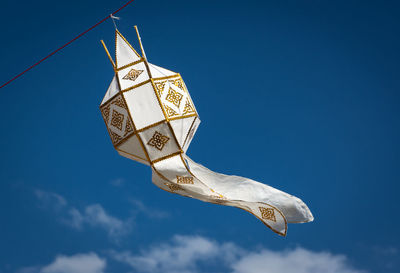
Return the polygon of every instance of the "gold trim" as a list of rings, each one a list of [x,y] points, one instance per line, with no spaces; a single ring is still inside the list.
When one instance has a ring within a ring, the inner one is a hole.
[[[141,41],[141,37],[140,37],[138,29],[136,25],[133,27],[135,28],[138,39],[142,53],[142,54],[144,58],[145,59],[147,60],[146,54],[145,54],[143,46]]]
[[[148,126],[144,127],[141,129],[137,130],[138,133],[142,132],[153,127],[155,127],[162,124],[163,123],[167,121],[165,120],[161,120],[161,121],[154,123]]]
[[[140,60],[130,63],[119,68],[117,68],[116,67],[115,72],[118,72],[124,69],[134,65],[138,64],[145,61],[144,60],[142,57]]]
[[[114,70],[116,67],[114,61],[113,61],[111,56],[103,40],[101,40],[102,46],[103,44],[104,50],[105,50],[108,57],[113,67]]]
[[[150,162],[150,158],[147,150],[146,150],[142,140],[139,134],[136,134],[137,129],[132,115],[129,109],[129,107],[127,103],[124,95],[122,91],[118,92],[120,93],[127,107],[127,111],[132,121],[132,122],[134,129],[134,134],[132,135],[137,135],[138,138],[143,150],[144,150],[146,157],[148,162]],[[119,80],[118,75],[116,75],[117,76],[118,84],[121,91],[120,81],[119,83]]]
[[[182,149],[182,148],[178,141],[174,131],[170,123],[168,121],[166,122],[171,132],[171,134],[172,134],[177,146],[181,152],[183,152]]]
[[[152,78],[150,79],[151,81],[154,93],[156,94],[157,100],[167,122],[168,121],[169,121],[168,115],[166,113],[161,101],[161,98],[160,98],[154,83],[153,79]]]
[[[149,79],[140,83],[130,87],[120,91],[123,93],[129,91],[135,88],[139,87],[148,83],[151,82],[151,79]]]
[[[169,118],[169,120],[175,120],[187,118],[194,117],[198,117],[197,113],[188,115],[184,116],[181,116]]]
[[[191,103],[197,116],[199,116],[199,115],[194,103],[193,104],[193,100],[192,100],[186,85],[181,75],[178,72],[178,74],[182,81],[184,85],[185,90],[187,93]]]
[[[117,35],[121,35],[120,36],[128,45],[134,52],[139,58],[142,58],[132,46],[120,32],[116,29],[115,36],[115,62],[116,66],[114,67],[118,68],[117,57]]]
[[[179,155],[183,152],[182,151],[178,151],[180,152],[177,152],[170,154],[166,156],[164,156],[154,160],[155,161],[150,161],[151,165],[154,165],[156,163],[169,158]],[[168,181],[170,182],[169,179]]]
[[[263,202],[254,202],[257,203],[261,203],[272,207],[281,214],[282,218],[284,219],[285,225],[285,232],[283,233],[279,232],[271,227],[271,226],[266,223],[259,217],[252,212],[243,208],[239,207],[236,208],[238,208],[248,212],[257,218],[266,226],[270,229],[277,234],[281,236],[286,237],[287,233],[287,223],[286,219],[280,210],[279,210],[273,206]],[[247,202],[245,201],[241,201],[242,202]],[[231,200],[231,201],[235,201],[235,200]],[[240,201],[240,200],[238,200],[236,201]],[[224,205],[226,204],[221,204]],[[225,205],[228,206],[230,205]]]
[[[168,79],[176,77],[180,76],[179,75],[179,73],[177,73],[174,75],[162,77],[153,78],[153,80],[161,80]]]
[[[165,120],[161,120],[161,121],[154,123],[148,126],[144,127],[141,129],[135,129],[133,136],[134,135],[135,135],[139,136],[139,132],[140,133],[144,131],[152,128],[162,124],[163,123],[167,121]],[[120,143],[119,142],[117,146],[113,146],[116,148],[123,144],[123,143],[128,140],[126,139],[122,140]],[[132,119],[133,121],[133,118]]]
[[[108,102],[114,99],[119,95],[121,95],[121,93],[119,90],[117,93],[107,100],[104,104],[100,104],[99,109],[100,107],[100,110],[108,104]]]

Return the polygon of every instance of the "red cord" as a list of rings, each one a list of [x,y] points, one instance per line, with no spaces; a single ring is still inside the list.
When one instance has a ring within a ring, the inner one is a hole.
[[[73,42],[79,38],[105,21],[112,15],[116,14],[117,13],[134,1],[135,0],[130,0],[125,4],[121,7],[106,17],[77,36],[62,46],[52,52],[34,64],[29,67],[25,70],[8,81],[2,85],[1,84],[0,89],[4,87],[21,76],[25,73],[41,63],[53,55]]]

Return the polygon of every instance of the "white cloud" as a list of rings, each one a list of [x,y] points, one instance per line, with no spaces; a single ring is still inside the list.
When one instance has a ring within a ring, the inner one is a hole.
[[[275,273],[293,272],[300,273],[360,273],[364,271],[354,269],[349,266],[346,257],[343,255],[337,255],[327,252],[316,252],[304,249],[305,248],[297,248],[292,250],[280,251],[262,250],[262,251],[250,253],[244,256],[232,265],[233,273],[266,273],[268,272]]]
[[[123,221],[106,213],[102,206],[98,204],[94,204],[86,207],[85,210],[85,214],[84,221],[90,225],[96,227],[100,227],[104,229],[108,232],[110,236],[115,238],[128,233],[131,229],[131,221],[128,219],[127,221]]]
[[[78,254],[71,256],[62,256],[64,255],[57,256],[53,263],[50,264],[41,268],[39,272],[42,273],[103,273],[106,266],[106,260],[101,258],[95,253],[89,253],[85,254]]]
[[[233,243],[220,243],[201,236],[184,236],[176,235],[170,242],[157,245],[141,251],[140,254],[133,254],[129,251],[121,252],[111,251],[111,257],[117,261],[125,263],[137,272],[166,273],[187,273],[208,272],[212,271],[212,267],[218,266],[217,272],[244,273],[288,273],[292,272],[301,273],[360,273],[365,271],[352,268],[344,255],[338,255],[327,252],[316,252],[302,248],[280,251],[274,251],[266,249],[262,249],[257,251],[249,251],[237,246]],[[201,270],[206,267],[208,270]]]
[[[40,202],[40,207],[50,208],[55,210],[59,210],[67,206],[67,201],[62,196],[55,193],[43,191],[37,189],[33,191],[35,195]]]
[[[108,233],[109,238],[115,241],[119,241],[122,236],[129,234],[132,228],[132,218],[122,220],[107,213],[103,207],[99,204],[93,204],[88,206],[87,206],[81,211],[77,209],[72,207],[68,210],[67,214],[68,215],[61,219],[61,222],[73,228],[78,230],[82,230],[85,226],[89,226],[95,228],[100,228],[104,230]]]
[[[215,257],[222,257],[223,259],[230,260],[238,254],[238,249],[232,244],[219,244],[216,242],[200,236],[183,236],[175,235],[170,244],[163,244],[155,246],[147,250],[143,251],[141,255],[133,255],[129,252],[123,252],[119,253],[114,251],[111,253],[112,257],[118,261],[126,263],[139,272],[161,272],[165,273],[176,272],[196,272],[196,262],[206,261]]]

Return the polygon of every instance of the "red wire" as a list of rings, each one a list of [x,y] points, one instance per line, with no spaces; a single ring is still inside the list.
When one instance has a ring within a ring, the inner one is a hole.
[[[14,77],[2,85],[1,84],[0,89],[4,87],[21,76],[25,73],[41,63],[53,55],[67,46],[99,25],[105,21],[113,15],[117,13],[134,1],[135,0],[130,0],[125,4],[121,7],[106,17],[77,36],[62,46],[52,52],[34,64],[29,67],[25,70]]]

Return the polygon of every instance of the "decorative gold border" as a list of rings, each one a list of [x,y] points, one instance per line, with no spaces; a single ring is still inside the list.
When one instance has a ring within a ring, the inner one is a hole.
[[[170,122],[172,120],[176,120],[181,119],[193,117],[198,117],[197,113],[193,113],[195,114],[184,115],[176,117],[169,118]]]
[[[119,149],[118,148],[114,149],[118,152],[123,153],[136,158],[145,162],[150,166],[150,163],[145,159],[133,154],[127,152]]]
[[[167,122],[168,121],[169,121],[168,115],[167,115],[163,106],[162,105],[161,98],[159,96],[158,91],[157,93],[156,88],[153,80],[152,78],[150,79],[152,84],[153,90],[157,98],[158,103],[161,108],[162,111]]]
[[[151,78],[154,80],[158,80],[156,81],[161,80],[170,79],[176,77],[180,76],[179,75],[179,73],[173,72],[174,73],[176,74],[174,75],[172,75],[163,77]]]
[[[130,63],[119,68],[116,68],[115,71],[118,72],[124,69],[134,65],[138,64],[145,61],[144,60],[142,57],[140,60],[133,62]]]
[[[123,93],[131,90],[146,84],[151,82],[151,79],[149,79],[133,86],[127,88],[123,90],[121,90],[121,93]],[[117,76],[118,78],[118,75]]]

